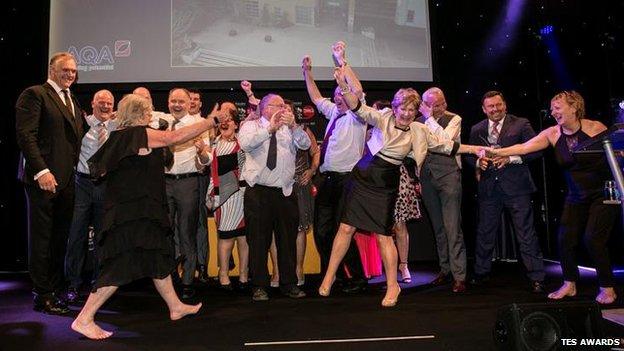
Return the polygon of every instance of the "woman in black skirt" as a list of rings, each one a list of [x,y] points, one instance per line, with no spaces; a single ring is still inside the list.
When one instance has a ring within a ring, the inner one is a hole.
[[[171,273],[176,267],[171,229],[168,217],[165,195],[164,162],[162,148],[190,140],[215,125],[214,110],[212,115],[200,122],[174,131],[160,131],[147,127],[151,117],[152,107],[150,102],[141,96],[130,93],[119,102],[116,119],[119,127],[88,162],[93,177],[106,176],[107,188],[102,232],[97,233],[98,273],[94,287],[83,308],[70,327],[91,339],[106,339],[113,333],[102,329],[94,321],[95,313],[120,286],[144,277],[151,277],[157,290],[168,305],[171,321],[199,311],[201,304],[188,305],[181,302],[172,286]]]
[[[349,246],[356,228],[376,233],[387,279],[387,292],[381,303],[383,307],[392,307],[396,304],[400,290],[397,280],[397,251],[392,239],[392,232],[394,208],[399,186],[400,166],[407,155],[415,159],[418,166],[422,164],[428,150],[452,155],[458,153],[476,153],[481,149],[475,146],[461,145],[450,140],[442,140],[433,135],[425,125],[413,122],[421,102],[420,96],[412,89],[401,89],[396,93],[392,102],[392,109],[378,111],[361,103],[357,98],[354,89],[358,84],[346,81],[343,67],[335,70],[335,78],[349,107],[362,119],[377,128],[378,137],[368,143],[370,151],[365,154],[352,171],[352,178],[346,186],[343,196],[345,204],[339,228],[333,243],[331,255],[326,274],[319,288],[319,295],[328,296],[338,268]],[[349,76],[352,80],[357,78]]]
[[[604,154],[575,154],[571,151],[580,143],[606,130],[606,126],[600,122],[585,118],[585,103],[581,95],[574,91],[564,91],[551,98],[551,113],[558,125],[546,129],[525,143],[490,151],[497,156],[522,155],[545,149],[552,145],[557,162],[563,169],[568,191],[565,201],[559,229],[559,250],[564,282],[558,290],[549,294],[548,298],[556,300],[577,295],[576,284],[579,278],[576,251],[580,240],[584,239],[588,251],[595,263],[600,287],[599,292],[595,299],[599,304],[610,304],[616,300],[615,283],[611,267],[607,243],[619,212],[619,206],[603,204],[603,188],[605,181],[613,179]]]

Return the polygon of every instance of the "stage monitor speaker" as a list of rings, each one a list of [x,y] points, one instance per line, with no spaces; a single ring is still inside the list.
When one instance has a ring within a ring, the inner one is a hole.
[[[539,303],[513,304],[502,307],[499,311],[493,333],[495,344],[498,350],[531,351],[543,351],[558,350],[562,348],[561,338],[602,338],[602,318],[600,309],[597,303],[593,302],[561,302]]]

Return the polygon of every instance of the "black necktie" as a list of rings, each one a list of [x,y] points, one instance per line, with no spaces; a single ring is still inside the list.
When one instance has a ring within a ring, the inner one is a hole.
[[[266,165],[269,170],[273,170],[276,166],[277,152],[277,140],[276,136],[277,130],[271,135],[268,153],[267,161]]]
[[[71,106],[71,102],[68,91],[67,89],[62,89],[61,92],[63,93],[65,106],[66,106],[72,116],[73,116],[73,110]]]

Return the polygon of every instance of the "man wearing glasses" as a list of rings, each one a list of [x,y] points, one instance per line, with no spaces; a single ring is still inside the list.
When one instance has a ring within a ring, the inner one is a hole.
[[[244,197],[244,211],[249,249],[249,268],[253,284],[253,301],[265,301],[269,299],[267,291],[270,280],[267,267],[267,254],[274,232],[279,260],[280,286],[282,293],[291,298],[303,298],[306,294],[297,287],[296,266],[296,241],[299,219],[297,199],[293,192],[296,153],[298,149],[307,150],[311,143],[307,133],[296,124],[294,115],[286,110],[283,98],[276,94],[268,94],[260,101],[257,112],[262,116],[243,124],[238,135],[240,146],[246,153],[246,158],[242,173],[243,179],[249,184]]]

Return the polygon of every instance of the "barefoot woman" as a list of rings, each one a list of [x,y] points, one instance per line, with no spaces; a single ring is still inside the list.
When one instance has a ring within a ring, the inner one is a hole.
[[[104,330],[94,323],[94,316],[97,311],[119,286],[143,277],[151,277],[158,291],[168,306],[171,320],[177,320],[189,314],[197,313],[202,306],[182,304],[174,290],[170,274],[175,268],[173,244],[165,197],[164,167],[163,154],[161,148],[190,140],[214,125],[215,118],[210,117],[196,124],[173,131],[159,131],[147,127],[152,111],[151,102],[137,95],[131,94],[123,98],[118,105],[117,118],[119,129],[111,133],[109,139],[89,161],[89,168],[94,176],[105,176],[107,183],[103,227],[97,238],[98,274],[93,292],[89,296],[83,308],[71,326],[76,331],[91,339],[103,339],[111,336],[112,332]]]
[[[564,205],[559,232],[559,249],[564,282],[560,289],[548,295],[549,299],[560,299],[576,295],[576,282],[580,278],[576,258],[576,251],[579,241],[583,236],[588,250],[596,265],[600,287],[596,301],[602,304],[609,304],[615,301],[614,280],[607,247],[607,242],[619,210],[619,206],[606,205],[602,203],[604,182],[612,178],[604,154],[573,154],[572,151],[577,144],[598,134],[607,129],[601,122],[585,119],[585,103],[581,95],[574,91],[564,91],[551,98],[551,113],[558,125],[546,129],[532,139],[524,143],[491,151],[498,156],[521,155],[545,149],[549,146],[554,146],[557,163],[564,169],[564,175],[568,188],[568,192]]]

